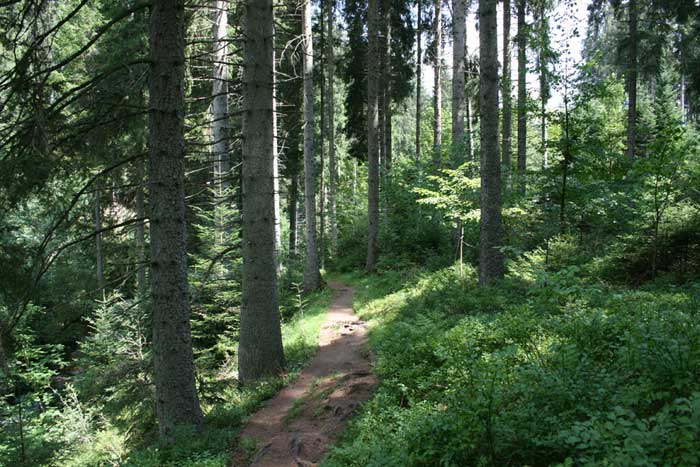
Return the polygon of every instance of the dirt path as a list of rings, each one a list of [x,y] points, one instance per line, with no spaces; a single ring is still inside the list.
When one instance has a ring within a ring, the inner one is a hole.
[[[376,377],[371,373],[366,327],[351,310],[353,290],[339,283],[330,283],[334,296],[326,321],[320,332],[319,352],[294,383],[286,387],[253,415],[240,435],[237,449],[233,459],[233,466],[282,467],[316,466],[323,458],[330,444],[335,441],[360,404],[370,398],[377,383]]]

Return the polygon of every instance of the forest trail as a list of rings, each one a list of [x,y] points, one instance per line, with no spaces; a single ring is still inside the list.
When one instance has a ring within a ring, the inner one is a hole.
[[[233,466],[278,467],[308,467],[317,465],[324,457],[330,444],[336,440],[358,407],[372,396],[377,380],[371,371],[366,325],[352,311],[352,301],[354,290],[340,283],[330,282],[330,286],[334,291],[334,296],[319,338],[319,351],[295,382],[283,389],[262,408],[252,416],[239,436],[236,450],[233,457]]]

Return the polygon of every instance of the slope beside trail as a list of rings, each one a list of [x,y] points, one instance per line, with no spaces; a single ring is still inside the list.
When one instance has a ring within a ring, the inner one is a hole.
[[[371,398],[377,381],[371,370],[366,327],[352,311],[353,289],[339,283],[329,283],[335,293],[326,320],[320,332],[319,351],[295,382],[283,389],[251,417],[239,436],[233,458],[232,466],[279,467],[308,467],[317,465],[324,457],[330,444],[336,440],[361,403]]]

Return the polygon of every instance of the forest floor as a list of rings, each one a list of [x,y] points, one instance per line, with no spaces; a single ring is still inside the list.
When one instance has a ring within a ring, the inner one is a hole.
[[[339,436],[352,416],[362,403],[370,399],[377,384],[376,376],[372,375],[366,325],[353,312],[352,305],[354,290],[340,283],[330,282],[330,286],[334,292],[333,300],[325,322],[320,332],[318,353],[295,382],[283,389],[252,416],[238,438],[232,466],[279,467],[315,466],[323,460],[328,448]]]

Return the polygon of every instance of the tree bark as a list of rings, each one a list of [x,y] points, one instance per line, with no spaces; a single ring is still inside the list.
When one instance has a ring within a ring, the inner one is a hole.
[[[381,50],[382,60],[382,88],[380,92],[382,97],[381,102],[381,160],[385,176],[388,175],[392,165],[391,142],[392,135],[391,134],[391,82],[392,76],[391,53],[391,0],[381,0],[382,6],[382,39]]]
[[[637,32],[638,22],[637,0],[629,0],[628,8],[629,20],[629,49],[627,79],[628,107],[627,121],[627,146],[626,153],[628,157],[634,158],[636,149],[636,131],[637,109],[637,89],[638,61],[637,53],[638,43]]]
[[[497,14],[496,7],[497,0],[479,0],[480,50],[480,62],[481,66],[480,81],[481,137],[481,208],[479,281],[481,285],[487,285],[502,278],[504,273],[504,258],[500,249],[503,244],[500,179],[501,175],[501,163],[499,155],[498,106]]]
[[[297,253],[297,237],[298,225],[297,220],[298,190],[298,176],[296,173],[291,176],[289,192],[288,208],[289,220],[289,253],[291,257],[296,257]]]
[[[455,168],[464,162],[464,137],[465,115],[465,61],[466,39],[466,21],[465,17],[466,9],[466,0],[453,0],[453,61],[452,94],[452,164]]]
[[[416,76],[416,114],[415,123],[416,127],[415,154],[415,158],[416,164],[420,164],[421,156],[421,124],[422,104],[421,100],[422,86],[422,0],[417,0],[417,27],[416,31],[417,53]]]
[[[527,41],[526,8],[526,0],[517,0],[517,34],[518,56],[518,95],[517,110],[518,114],[517,131],[517,152],[517,184],[519,193],[525,194],[526,184],[525,176],[527,164],[527,90],[526,86],[527,70],[527,58],[526,53]]]
[[[325,17],[324,13],[326,0],[320,0],[319,28],[320,30],[319,58],[320,86],[320,138],[319,145],[320,153],[318,173],[319,183],[319,229],[318,245],[319,257],[319,265],[321,269],[325,267],[326,237],[326,192],[325,169],[325,141],[327,132],[325,107],[325,101],[327,92],[325,76],[326,70],[324,60],[325,48]]]
[[[335,110],[334,75],[335,71],[334,62],[334,45],[333,41],[334,33],[334,16],[335,0],[326,0],[327,8],[327,26],[328,30],[327,37],[328,110],[329,168],[329,183],[330,187],[329,196],[329,200],[331,220],[331,252],[332,256],[336,255],[338,242],[336,193],[337,191],[337,165],[335,151]]]
[[[203,420],[196,388],[190,328],[190,315],[186,255],[186,231],[184,181],[185,144],[184,139],[184,76],[185,16],[184,0],[154,0],[151,13],[150,47],[151,53],[149,171],[151,214],[151,243],[153,350],[154,378],[156,390],[156,411],[161,438],[171,439],[177,426],[187,425],[201,427]]]
[[[146,266],[145,237],[145,223],[144,219],[146,218],[144,198],[144,160],[142,158],[137,161],[136,174],[136,182],[137,186],[135,200],[136,215],[138,219],[142,219],[136,224],[135,235],[137,254],[137,300],[142,303],[145,299],[147,292]]]
[[[311,0],[304,0],[302,16],[303,28],[303,45],[304,55],[303,59],[304,119],[304,168],[305,182],[304,186],[306,223],[306,259],[304,275],[304,292],[308,293],[319,288],[321,283],[317,237],[316,214],[316,182],[314,148],[314,101],[313,78],[313,57]]]
[[[214,51],[213,57],[212,96],[211,112],[212,120],[212,152],[214,171],[214,185],[217,189],[217,197],[223,197],[230,185],[229,179],[231,167],[228,144],[229,132],[228,118],[229,114],[228,107],[228,41],[227,37],[228,21],[228,0],[214,0],[214,39],[213,43]]]
[[[512,97],[511,74],[511,40],[510,36],[511,26],[511,0],[503,0],[503,42],[502,87],[503,122],[502,129],[502,164],[504,173],[504,177],[507,186],[507,179],[510,173],[512,162]]]
[[[273,149],[274,142],[273,123],[273,69],[274,65],[272,0],[248,0],[246,5],[243,85],[243,210],[242,214],[243,254],[243,279],[239,347],[239,381],[244,383],[267,376],[279,374],[284,366],[278,303],[277,274],[275,251]]]
[[[94,226],[96,234],[95,239],[96,274],[99,292],[104,301],[105,295],[104,264],[102,242],[102,234],[100,233],[102,229],[102,211],[100,199],[100,186],[99,181],[96,184],[96,188],[94,196]]]
[[[546,3],[542,2],[540,6],[539,18],[541,31],[540,32],[540,40],[538,56],[539,81],[540,89],[540,133],[543,163],[544,168],[548,168],[549,165],[547,147],[547,122],[546,107],[549,96],[549,91],[547,79],[547,62],[544,54],[546,45],[549,45],[544,42],[549,40],[548,30],[549,26],[546,16]]]
[[[442,0],[436,0],[434,5],[435,11],[434,29],[435,41],[434,82],[434,93],[433,97],[434,111],[433,131],[434,135],[433,162],[435,169],[439,169],[441,164],[442,128],[442,87],[441,83],[442,55],[442,25],[441,8]]]
[[[276,32],[273,24],[273,37],[272,84],[273,88],[272,99],[272,115],[273,137],[272,147],[273,155],[272,163],[273,175],[274,213],[274,231],[275,241],[274,243],[277,273],[281,275],[282,269],[281,255],[282,247],[281,222],[280,191],[279,158],[278,141],[278,130],[279,132],[277,109],[277,69],[275,45]]]
[[[367,122],[368,160],[368,246],[366,262],[366,272],[375,272],[378,256],[379,216],[379,152],[377,135],[378,131],[378,83],[379,79],[378,60],[378,0],[369,0],[368,23],[368,100],[367,108],[368,112]]]

